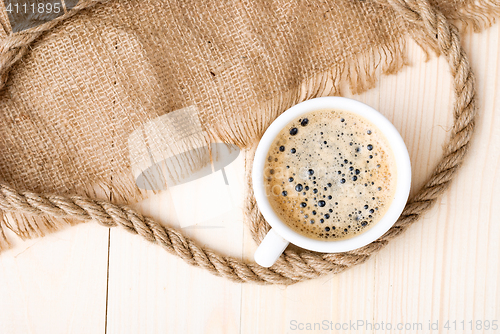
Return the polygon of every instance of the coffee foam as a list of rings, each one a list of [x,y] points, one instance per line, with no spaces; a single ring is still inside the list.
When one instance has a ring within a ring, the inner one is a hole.
[[[383,133],[369,121],[351,112],[330,109],[315,111],[305,114],[291,122],[277,135],[268,152],[264,173],[264,183],[269,201],[273,209],[288,226],[297,232],[308,237],[321,240],[334,240],[350,238],[370,228],[382,218],[394,197],[396,185],[396,168],[394,156]]]

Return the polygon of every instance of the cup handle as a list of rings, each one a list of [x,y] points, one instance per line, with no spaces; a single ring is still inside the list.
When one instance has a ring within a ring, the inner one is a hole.
[[[257,263],[258,264],[264,267],[268,267],[272,266],[283,252],[288,245],[290,243],[282,237],[273,229],[271,229],[264,238],[254,254],[254,258]]]

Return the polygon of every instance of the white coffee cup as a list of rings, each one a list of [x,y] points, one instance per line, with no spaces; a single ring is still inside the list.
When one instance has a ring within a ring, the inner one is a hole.
[[[331,253],[343,252],[359,248],[373,242],[387,232],[400,216],[409,196],[411,180],[411,166],[408,152],[402,137],[392,123],[376,110],[365,104],[355,100],[341,97],[321,97],[302,102],[292,107],[279,116],[268,128],[259,142],[254,158],[252,174],[252,184],[257,205],[263,216],[272,227],[254,254],[255,261],[262,266],[271,267],[290,243],[294,244],[302,248],[318,252]],[[296,118],[308,112],[329,108],[341,111],[352,112],[373,123],[385,136],[392,150],[396,165],[396,188],[392,202],[383,217],[370,228],[363,232],[348,239],[325,241],[309,238],[296,232],[286,225],[274,211],[271,206],[265,191],[264,178],[264,171],[265,163],[269,149],[275,138],[283,128]]]

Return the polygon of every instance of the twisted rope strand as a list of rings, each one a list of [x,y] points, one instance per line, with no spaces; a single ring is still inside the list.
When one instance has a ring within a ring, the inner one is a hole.
[[[10,69],[21,59],[28,53],[31,44],[44,33],[50,30],[62,22],[78,13],[84,9],[90,8],[99,3],[103,3],[110,0],[81,0],[76,6],[66,13],[52,20],[35,27],[16,33],[11,34],[5,38],[0,43],[0,91],[6,86]]]
[[[225,277],[236,282],[251,282],[265,284],[291,284],[330,273],[338,273],[364,261],[383,247],[393,238],[402,233],[435,203],[437,198],[448,186],[463,160],[468,148],[473,131],[476,110],[475,103],[474,76],[464,51],[461,46],[457,29],[446,20],[445,16],[429,4],[428,0],[386,0],[401,17],[422,28],[422,32],[448,60],[454,80],[454,89],[456,97],[454,109],[454,123],[449,140],[444,147],[444,156],[429,179],[423,187],[407,204],[401,216],[392,228],[378,240],[364,247],[346,253],[326,254],[305,251],[299,252],[288,249],[271,268],[264,268],[254,263],[248,263],[236,258],[219,255],[211,250],[202,247],[173,228],[163,226],[127,206],[80,196],[68,196],[46,195],[29,192],[17,191],[6,184],[0,182],[0,209],[9,212],[21,212],[37,216],[49,215],[60,218],[75,218],[86,221],[95,220],[106,227],[121,226],[130,232],[141,236],[150,242],[158,244],[170,253],[178,256],[189,264],[203,268],[215,275]],[[37,30],[23,35],[11,36],[1,45],[0,64],[0,87],[4,85],[9,68],[27,52],[28,45],[44,31],[49,30],[59,22],[81,10],[102,1],[84,1],[68,15],[43,25]],[[250,187],[245,215],[250,218],[250,231],[257,242],[261,241],[270,228],[258,210]],[[251,175],[247,166],[247,177]]]

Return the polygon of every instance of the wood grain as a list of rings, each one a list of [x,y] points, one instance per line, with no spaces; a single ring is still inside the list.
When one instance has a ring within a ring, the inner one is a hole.
[[[94,224],[80,225],[45,238],[18,243],[15,248],[0,255],[0,329],[6,333],[288,333],[303,332],[336,333],[335,324],[364,323],[360,327],[341,330],[346,333],[430,333],[429,324],[438,322],[440,328],[431,333],[492,333],[500,331],[485,330],[485,321],[500,320],[500,219],[498,209],[500,198],[500,27],[498,24],[480,34],[465,34],[463,41],[476,74],[479,109],[476,134],[466,161],[450,188],[428,214],[368,261],[343,273],[287,287],[236,284],[191,267],[162,249],[118,228],[109,230]],[[413,192],[423,183],[441,156],[442,146],[450,126],[453,94],[448,66],[443,58],[434,58],[424,64],[424,53],[410,41],[408,53],[413,65],[393,76],[381,77],[376,88],[354,98],[373,106],[389,118],[401,133],[409,149],[413,171]],[[221,218],[182,230],[195,239],[223,253],[251,259],[256,246],[243,223],[244,162],[241,155],[229,168],[230,191],[237,208]],[[167,191],[138,204],[142,211],[165,224],[180,226],[171,194]],[[321,325],[319,330],[293,329],[308,323]],[[228,190],[222,181],[214,193]],[[395,330],[398,323],[403,324],[403,330]],[[469,327],[462,331],[461,320]],[[450,331],[443,328],[449,320]],[[325,323],[334,328],[323,330]],[[483,321],[481,330],[475,321]],[[387,329],[387,323],[392,323],[392,331]],[[473,321],[472,331],[468,321]]]
[[[108,249],[108,240],[109,230],[95,224],[80,224],[71,228],[50,235],[43,238],[26,241],[16,240],[16,247],[0,254],[0,333],[103,333],[105,328]]]

